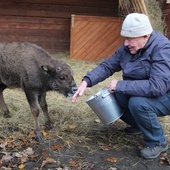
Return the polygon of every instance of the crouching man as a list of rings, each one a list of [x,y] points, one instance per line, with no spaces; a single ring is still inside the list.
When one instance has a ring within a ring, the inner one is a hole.
[[[123,115],[121,119],[130,126],[125,128],[125,132],[129,134],[134,135],[142,133],[145,144],[144,148],[140,150],[139,155],[144,158],[156,158],[163,152],[168,150],[168,146],[163,129],[158,119],[159,116],[165,116],[170,114],[170,40],[163,35],[153,30],[148,17],[144,14],[136,13],[130,13],[125,19],[122,26],[121,34],[124,38],[124,42],[116,52],[106,60],[101,63],[94,69],[85,75],[77,91],[72,98],[72,103],[76,102],[78,97],[83,95],[86,88],[93,86],[111,76],[116,72],[122,71],[123,76],[123,80],[118,80],[114,79],[109,83],[108,88],[110,92],[114,93],[119,104],[123,111]]]

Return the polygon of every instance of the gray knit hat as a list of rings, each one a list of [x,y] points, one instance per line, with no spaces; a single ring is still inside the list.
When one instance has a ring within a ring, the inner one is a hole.
[[[153,29],[149,20],[148,16],[144,14],[140,13],[130,13],[132,14],[128,14],[123,22],[121,31],[121,35],[125,37],[139,37],[150,34],[152,33]]]

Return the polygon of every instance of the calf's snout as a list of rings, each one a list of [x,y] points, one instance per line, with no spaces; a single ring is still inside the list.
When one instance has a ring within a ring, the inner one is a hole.
[[[67,97],[71,97],[76,93],[77,89],[78,89],[76,85],[75,86],[74,85],[68,93],[67,92]]]

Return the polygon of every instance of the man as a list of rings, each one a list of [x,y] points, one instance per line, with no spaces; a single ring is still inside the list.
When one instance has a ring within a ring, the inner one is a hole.
[[[72,98],[72,103],[76,102],[78,97],[83,95],[86,88],[94,85],[104,80],[115,73],[115,72],[122,71],[123,75],[123,80],[119,80],[113,79],[108,86],[109,92],[114,93],[119,104],[123,111],[123,115],[121,119],[130,126],[125,128],[125,132],[129,134],[134,135],[142,133],[143,135],[143,139],[146,145],[145,148],[141,149],[139,155],[144,158],[156,158],[163,152],[168,150],[168,146],[163,129],[159,122],[158,117],[168,115],[170,114],[170,41],[163,35],[153,30],[148,17],[144,14],[136,13],[130,13],[125,19],[122,26],[121,34],[124,38],[124,44],[118,49],[116,53],[106,60],[101,63],[94,69],[85,76],[77,91]]]

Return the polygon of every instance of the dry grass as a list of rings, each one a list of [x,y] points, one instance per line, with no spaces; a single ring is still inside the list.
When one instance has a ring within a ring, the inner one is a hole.
[[[74,104],[71,103],[71,98],[66,98],[62,95],[55,92],[47,92],[47,101],[49,109],[49,114],[54,124],[54,130],[47,137],[47,139],[53,139],[57,137],[61,138],[63,141],[68,142],[68,146],[72,142],[82,140],[85,144],[89,137],[93,138],[93,131],[95,134],[95,139],[97,138],[99,140],[116,143],[116,140],[119,145],[115,145],[116,148],[122,147],[128,147],[127,143],[132,143],[131,138],[126,138],[121,131],[125,126],[123,122],[119,120],[113,124],[111,128],[106,130],[104,133],[99,130],[105,127],[102,123],[98,123],[94,120],[98,119],[97,117],[89,107],[85,101],[94,94],[101,88],[105,87],[111,79],[111,77],[103,82],[93,87],[86,90],[84,95],[79,99],[78,103]],[[2,112],[0,115],[0,123],[1,121],[0,130],[0,137],[2,136],[7,138],[11,133],[8,129],[8,127],[20,128],[22,131],[22,133],[16,135],[25,135],[24,131],[33,130],[33,118],[30,112],[29,106],[26,100],[25,95],[22,90],[18,89],[7,89],[4,94],[6,102],[12,115],[12,118],[8,119],[3,118]],[[60,58],[61,58],[71,65],[72,68],[75,75],[75,79],[78,85],[81,82],[82,78],[87,72],[91,70],[95,67],[97,63],[90,63],[81,61],[71,60],[68,58],[68,54],[62,54],[54,56]],[[162,120],[165,126],[166,133],[169,134],[169,123],[168,119],[164,118]],[[44,123],[42,112],[39,117],[40,124],[43,125]],[[113,75],[114,78],[121,79],[121,73]],[[119,136],[115,132],[120,131]]]
[[[167,33],[167,27],[164,17],[163,19],[163,15],[161,7],[159,1],[153,0],[146,0],[144,1],[146,6],[147,12],[149,16],[151,23],[154,29],[155,30],[162,33],[166,35]],[[121,15],[124,17],[128,14],[132,12],[139,12],[139,13],[143,12],[141,8],[142,4],[139,0],[137,4],[133,3],[132,4],[133,0],[119,0],[120,7],[119,5]]]
[[[145,1],[146,3],[147,10],[152,24],[153,28],[157,31],[162,33],[166,35],[167,33],[166,27],[166,23],[163,17],[163,15],[161,7],[159,2],[154,0],[148,0],[150,1]]]

